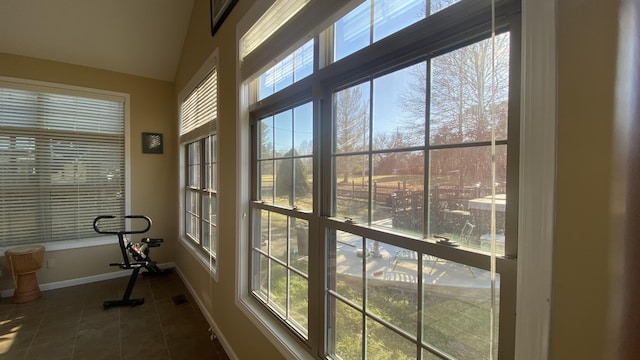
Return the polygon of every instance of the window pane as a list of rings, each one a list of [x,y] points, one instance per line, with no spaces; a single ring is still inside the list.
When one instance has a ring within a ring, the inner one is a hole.
[[[374,0],[374,23],[373,34],[374,42],[379,40],[404,28],[424,18],[426,11],[426,7],[425,0]]]
[[[427,344],[447,353],[458,359],[478,359],[481,353],[488,357],[490,344],[491,302],[491,275],[488,271],[460,264],[431,256],[425,255],[423,259],[425,263],[423,274],[425,285],[423,293],[423,341]],[[496,275],[496,293],[497,297],[499,293],[499,275]]]
[[[291,54],[275,65],[274,69],[275,71],[275,93],[285,88],[293,83],[293,54]]]
[[[218,173],[217,163],[211,163],[213,164],[209,164],[209,170],[208,168],[209,177],[209,181],[208,183],[209,185],[207,190],[214,191],[218,190],[217,189],[217,171]]]
[[[274,129],[273,122],[273,117],[267,117],[260,120],[257,125],[258,133],[258,138],[260,150],[258,154],[258,159],[269,159],[274,157],[274,144],[273,133]]]
[[[416,359],[417,355],[417,349],[416,344],[402,337],[374,320],[367,319],[367,358],[376,359],[384,359],[403,360]]]
[[[203,216],[202,214],[203,221],[209,222],[215,225],[217,224],[217,198],[215,194],[208,193],[203,196]]]
[[[437,356],[425,349],[423,349],[422,352],[422,359],[427,360],[439,360],[442,358],[438,356]]]
[[[414,151],[410,152],[399,152],[379,153],[374,156],[374,198],[375,202],[373,210],[375,226],[392,229],[397,232],[415,235],[422,237],[424,221],[424,167],[425,157],[423,151]]]
[[[371,44],[399,31],[425,18],[427,14],[426,4],[430,4],[430,14],[435,13],[459,1],[460,0],[434,0],[430,1],[418,0],[368,0],[363,2],[356,8],[337,21],[334,25],[334,54],[333,61],[336,62]]]
[[[205,162],[206,166],[205,173],[205,182],[207,190],[217,190],[217,153],[216,155],[217,147],[217,136],[210,136],[205,139]]]
[[[496,37],[495,84],[492,75],[492,41],[488,39],[434,58],[432,62],[431,83],[430,131],[432,144],[447,144],[491,140],[492,112],[496,123],[495,135],[497,140],[507,139],[508,82],[509,76],[509,34],[503,34]]]
[[[217,258],[218,246],[218,230],[216,225],[212,224],[211,226],[210,239],[210,253],[213,257],[215,259]]]
[[[362,313],[347,305],[334,297],[329,296],[330,322],[329,329],[334,331],[333,337],[329,337],[329,351],[338,358],[345,360],[353,359],[358,360],[363,358],[362,346],[363,342],[363,328]]]
[[[287,207],[292,207],[294,203],[293,174],[293,159],[289,158],[289,159],[275,161],[276,170],[276,174],[274,178],[275,188],[276,193],[275,196],[275,204]]]
[[[291,266],[304,274],[308,273],[309,238],[309,225],[307,221],[301,219],[291,218],[294,231],[292,237],[295,241],[295,244],[292,244],[291,257]]]
[[[187,229],[186,233],[196,244],[200,244],[200,240],[198,222],[199,221],[197,217],[191,214],[186,214],[187,220]]]
[[[369,157],[366,155],[358,155],[354,156],[339,156],[334,159],[335,163],[334,167],[337,177],[334,181],[336,192],[336,216],[340,218],[348,218],[360,223],[368,223],[369,211],[369,178],[368,169]]]
[[[309,303],[308,294],[308,280],[292,271],[290,271],[290,302],[289,300],[290,307],[289,311],[290,315],[289,317],[294,326],[306,337],[308,333],[308,301]]]
[[[443,9],[461,1],[462,0],[431,0],[431,14],[433,14]]]
[[[189,171],[188,176],[188,186],[199,188],[200,186],[200,166],[201,162],[200,155],[200,142],[194,142],[189,144],[187,149],[188,153],[188,167]]]
[[[360,5],[335,23],[335,48],[334,61],[337,61],[369,45],[370,43],[370,0],[366,0]]]
[[[334,151],[337,153],[347,153],[366,150],[369,148],[369,104],[370,92],[369,90],[370,84],[368,82],[345,89],[334,94],[334,125],[335,147]]]
[[[311,210],[312,206],[311,199],[311,194],[313,178],[312,157],[306,157],[304,158],[289,158],[275,161],[276,170],[275,183],[276,196],[275,197],[275,203],[282,206],[291,207],[295,206],[301,209]],[[287,153],[287,158],[291,155]]]
[[[270,270],[269,293],[269,304],[281,317],[286,318],[287,300],[287,284],[288,286],[287,272],[286,268],[272,260],[269,261]]]
[[[336,240],[332,246],[332,254],[335,254],[335,259],[328,259],[331,263],[335,262],[335,266],[328,275],[330,279],[330,288],[336,292],[356,305],[362,307],[364,298],[362,277],[363,271],[362,263],[363,255],[370,253],[364,250],[364,242],[362,237],[342,231],[336,231]]]
[[[418,285],[418,272],[420,266],[416,252],[404,248],[379,241],[367,239],[367,252],[371,254],[367,258],[367,312],[375,315],[407,333],[415,336],[418,316],[417,295],[419,290]]]
[[[268,302],[269,286],[270,280],[269,261],[268,257],[265,256],[256,252],[253,252],[254,258],[258,260],[253,263],[258,265],[253,267],[254,274],[258,274],[259,280],[256,284],[255,281],[252,285],[254,291],[263,301]]]
[[[288,55],[282,60],[278,62],[271,68],[260,75],[257,80],[258,86],[258,100],[261,100],[279,91],[308,76],[312,73],[314,64],[314,40],[312,39]]]
[[[430,234],[445,236],[465,247],[488,250],[490,237],[491,181],[491,148],[488,146],[435,150],[431,152],[430,223]],[[504,254],[504,239],[506,200],[506,145],[496,146],[496,228],[497,250],[499,254]]]
[[[200,215],[200,193],[197,191],[188,189],[186,195],[185,199],[186,203],[186,217],[185,221],[186,229],[186,233],[193,240],[197,243],[200,243],[200,230],[199,221]]]
[[[313,151],[313,112],[312,103],[307,103],[305,104],[294,108],[294,136],[295,154],[296,156],[311,155]]]
[[[218,208],[217,199],[217,195],[211,194],[210,197],[210,204],[211,208],[210,217],[209,219],[212,224],[216,225],[218,224],[217,220]]]
[[[274,130],[275,138],[274,142],[275,146],[275,156],[278,157],[287,156],[291,156],[291,152],[293,148],[293,115],[291,109],[283,112],[279,113],[274,116]]]
[[[254,237],[253,246],[259,249],[266,254],[268,254],[269,248],[270,221],[270,212],[263,210],[258,212],[260,217],[259,220],[259,224],[257,227],[260,232]]]
[[[260,175],[258,179],[259,183],[258,187],[259,191],[258,196],[259,200],[271,203],[274,203],[274,161],[270,160],[265,161],[260,161],[258,164]]]
[[[271,212],[270,233],[269,232],[270,256],[277,258],[286,264],[288,261],[288,240],[289,236],[287,216]]]
[[[211,235],[214,229],[213,229],[211,224],[207,222],[203,221],[202,222],[202,234],[201,245],[206,251],[210,251],[211,249]]]
[[[373,131],[374,135],[373,144],[374,149],[394,149],[425,144],[426,72],[426,62],[417,64],[378,78],[373,81]]]
[[[213,135],[209,137],[211,146],[211,152],[212,156],[211,161],[215,163],[216,162],[218,161],[217,150],[218,150],[217,145],[217,135]]]
[[[271,95],[275,92],[276,72],[275,67],[268,70],[261,75],[258,81],[259,85],[258,90],[258,100],[263,99]]]
[[[313,161],[312,157],[294,158],[294,184],[295,182],[294,191],[295,191],[294,204],[298,209],[311,211],[313,207],[312,199],[313,179]]]
[[[304,78],[312,74],[313,70],[313,58],[314,44],[313,40],[310,40],[294,52],[294,67],[295,71],[294,78],[294,82]]]

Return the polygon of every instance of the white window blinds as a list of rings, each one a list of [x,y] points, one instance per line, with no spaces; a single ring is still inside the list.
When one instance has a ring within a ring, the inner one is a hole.
[[[272,6],[260,17],[241,39],[240,46],[240,58],[242,59],[255,49],[278,30],[282,26],[285,24],[305,6],[309,3],[310,0],[276,0]]]
[[[102,214],[124,215],[125,206],[125,173],[124,98],[116,100],[55,93],[48,89],[42,91],[33,87],[17,88],[7,87],[0,83],[0,247],[13,245],[56,241],[85,239],[97,236],[91,225],[95,216]]]
[[[245,80],[263,71],[274,61],[283,60],[277,57],[286,54],[299,47],[321,32],[335,20],[361,3],[362,0],[274,0],[268,8],[264,7],[267,1],[258,3],[255,13],[245,19],[239,25],[241,35],[239,46],[239,54],[241,62],[241,77]]]
[[[217,119],[217,70],[213,69],[207,76],[184,100],[181,107],[181,116],[180,135],[181,137]]]

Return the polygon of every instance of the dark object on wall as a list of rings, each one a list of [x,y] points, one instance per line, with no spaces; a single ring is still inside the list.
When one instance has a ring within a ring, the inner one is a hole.
[[[160,154],[164,153],[163,152],[163,139],[162,134],[158,133],[150,133],[142,132],[142,153]]]
[[[210,0],[211,24],[211,35],[214,36],[216,32],[222,24],[233,8],[238,1],[239,0]]]

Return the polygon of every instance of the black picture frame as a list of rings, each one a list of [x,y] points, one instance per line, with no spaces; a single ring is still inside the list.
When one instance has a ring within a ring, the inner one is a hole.
[[[231,11],[236,4],[240,0],[210,0],[211,29],[211,36],[214,36],[217,31],[220,27]]]
[[[160,133],[152,133],[142,132],[142,152],[150,154],[163,154],[163,135]]]

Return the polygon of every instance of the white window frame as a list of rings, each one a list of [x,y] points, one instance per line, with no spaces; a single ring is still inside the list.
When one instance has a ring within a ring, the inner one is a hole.
[[[217,115],[214,120],[194,131],[195,135],[185,139],[180,138],[179,145],[178,157],[179,171],[179,186],[177,190],[179,194],[179,241],[185,248],[189,250],[202,266],[212,274],[215,281],[218,281],[218,271],[219,251],[216,252],[216,257],[211,256],[210,254],[186,235],[185,213],[186,209],[185,207],[186,167],[187,163],[186,156],[186,145],[195,141],[200,140],[210,135],[218,135],[218,129],[217,124],[219,117],[219,107],[218,105]],[[191,79],[179,93],[177,99],[178,116],[181,116],[181,107],[183,102],[187,97],[201,83],[205,80],[212,70],[217,69],[219,56],[218,49],[215,49],[192,77]],[[216,241],[215,248],[219,250],[218,239],[218,227],[215,227],[216,234],[212,237],[212,241]],[[215,180],[219,185],[219,174],[220,170],[218,165]],[[175,132],[180,133],[181,121],[178,121],[178,127]],[[202,148],[200,153],[204,154],[204,148]],[[215,145],[219,144],[219,138]]]
[[[556,81],[555,42],[556,11],[554,0],[522,0],[521,57],[521,97],[519,221],[518,234],[519,243],[515,359],[542,359],[548,357],[550,332],[551,270],[555,192],[556,117],[555,88]],[[283,354],[287,358],[315,358],[287,332],[283,331],[279,325],[262,306],[256,305],[251,296],[248,270],[250,239],[249,208],[250,194],[246,191],[237,191],[238,212],[236,227],[240,245],[236,247],[238,283],[235,303]],[[243,81],[240,58],[238,59],[236,78],[239,90],[237,108],[239,119],[237,123],[237,175],[240,189],[249,189],[251,152],[249,122],[249,84]],[[237,41],[259,15],[254,6],[238,25]]]
[[[61,94],[72,95],[119,101],[123,102],[124,106],[124,162],[125,180],[124,185],[125,191],[124,208],[125,214],[129,214],[131,210],[130,191],[131,187],[130,166],[131,143],[130,128],[130,95],[125,93],[84,87],[57,83],[0,76],[0,84],[12,87]],[[85,239],[42,242],[38,243],[45,247],[47,251],[53,251],[74,249],[112,244],[117,244],[118,238],[111,236],[99,236]],[[0,247],[0,254],[16,244],[8,247]]]

